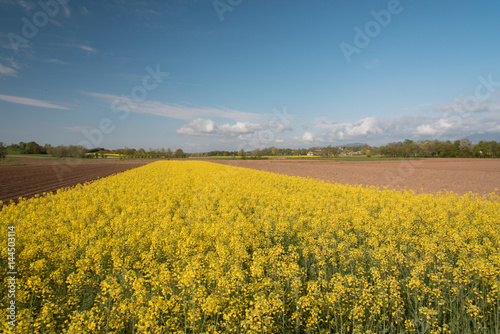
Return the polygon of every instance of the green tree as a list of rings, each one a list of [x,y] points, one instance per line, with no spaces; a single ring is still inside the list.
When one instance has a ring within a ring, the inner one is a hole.
[[[133,157],[136,151],[135,149],[126,147],[123,151],[123,153],[125,156],[130,158]]]
[[[51,148],[48,153],[49,154],[55,157],[62,158],[64,157],[69,158],[86,158],[86,148],[82,146],[77,146],[71,145],[69,146],[59,146]],[[94,153],[97,154],[99,153]]]
[[[5,157],[6,153],[6,149],[3,143],[4,142],[0,142],[0,159],[6,158]]]
[[[186,155],[183,151],[182,149],[177,149],[175,152],[175,157],[178,158],[182,158],[186,157]]]
[[[246,159],[246,154],[244,150],[242,148],[239,152],[239,156],[241,156],[241,159]]]
[[[20,142],[18,146],[19,146],[19,148],[22,152],[24,155],[26,152],[27,144],[24,142]]]
[[[146,158],[146,153],[145,149],[141,148],[139,149],[135,152],[135,157],[142,158]]]
[[[33,141],[30,142],[26,144],[25,153],[28,154],[39,154],[46,153],[43,151],[43,147],[41,146],[37,143]]]
[[[469,157],[472,155],[473,151],[473,146],[472,142],[468,139],[462,139],[460,143],[460,154],[464,157]]]

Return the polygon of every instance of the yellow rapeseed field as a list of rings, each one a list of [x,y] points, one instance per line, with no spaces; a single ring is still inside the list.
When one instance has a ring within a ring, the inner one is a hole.
[[[400,333],[500,333],[500,197],[493,194],[487,196],[443,194],[435,196],[343,185],[197,161],[168,161],[155,163],[50,195],[3,206],[0,213],[2,245],[1,268],[5,276],[7,265],[7,226],[15,226],[17,278],[16,300],[17,314],[15,331],[7,322],[7,294],[2,291],[1,331],[9,333]]]

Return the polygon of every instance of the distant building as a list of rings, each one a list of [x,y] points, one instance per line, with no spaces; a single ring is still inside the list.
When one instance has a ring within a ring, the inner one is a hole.
[[[309,151],[308,153],[307,151],[307,156],[312,156],[315,154],[311,151]]]

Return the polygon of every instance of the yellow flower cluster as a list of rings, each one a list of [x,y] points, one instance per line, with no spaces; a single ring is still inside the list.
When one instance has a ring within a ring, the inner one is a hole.
[[[482,333],[500,331],[500,197],[494,194],[488,196],[443,194],[429,195],[343,185],[197,161],[170,161],[155,163],[50,195],[3,206],[0,215],[2,238],[7,235],[7,226],[15,225],[18,283],[16,299],[17,315],[15,332],[4,319],[0,325],[3,332],[32,333],[292,333],[316,332],[325,333]],[[6,247],[2,247],[1,268],[7,268]],[[7,308],[2,306],[1,317],[6,320]],[[2,293],[2,305],[7,305],[7,295]]]

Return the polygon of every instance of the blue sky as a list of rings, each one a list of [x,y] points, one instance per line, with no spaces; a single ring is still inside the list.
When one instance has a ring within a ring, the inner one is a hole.
[[[478,133],[495,134],[500,141],[500,19],[500,3],[496,1],[406,0],[375,1],[323,0],[314,2],[298,1],[202,0],[136,1],[0,0],[0,140],[7,144],[28,141],[58,145],[82,144],[88,147],[181,148],[188,152],[247,149],[269,147],[305,147],[335,145],[357,142],[379,145],[408,138],[415,140],[433,139],[454,140]]]

